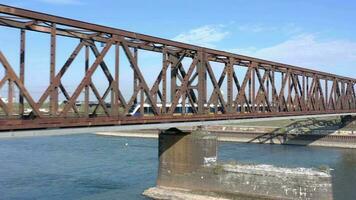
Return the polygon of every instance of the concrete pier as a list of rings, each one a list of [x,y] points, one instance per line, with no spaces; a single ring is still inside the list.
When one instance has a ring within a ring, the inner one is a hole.
[[[186,179],[182,179],[183,182],[179,182],[173,177],[192,173],[206,166],[210,166],[215,164],[217,160],[217,145],[218,145],[216,136],[207,131],[200,128],[198,130],[191,132],[185,132],[175,128],[160,132],[159,137],[159,168],[157,182],[157,186],[180,187],[189,183],[189,179],[185,184]]]
[[[266,165],[226,164],[217,162],[217,149],[218,145],[216,135],[212,134],[203,128],[190,132],[185,132],[174,128],[166,131],[162,131],[159,136],[159,171],[157,181],[157,187],[146,190],[143,194],[154,199],[301,199],[328,200],[332,199],[332,189],[330,172],[313,169],[299,168],[284,168]]]

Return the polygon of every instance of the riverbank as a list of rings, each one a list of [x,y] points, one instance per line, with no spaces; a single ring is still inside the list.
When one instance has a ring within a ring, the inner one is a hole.
[[[288,119],[269,121],[262,121],[251,123],[220,125],[213,125],[205,127],[210,131],[217,133],[219,141],[250,143],[283,144],[296,145],[334,147],[347,148],[356,148],[356,122],[355,117],[352,119],[345,122],[339,117],[327,117],[325,118],[293,119]],[[124,131],[105,131],[95,130],[95,128],[84,128],[84,131],[76,132],[70,129],[57,129],[35,130],[25,131],[3,132],[0,133],[0,139],[18,138],[40,136],[50,136],[65,135],[83,133],[93,133],[97,135],[106,136],[131,137],[144,138],[158,138],[159,129],[135,130],[134,131],[132,126],[131,129]],[[195,129],[192,127],[183,127],[182,130],[190,130]]]
[[[355,118],[344,121],[338,117],[324,117],[326,118],[294,119],[290,119],[278,120],[271,122],[264,121],[251,123],[220,125],[215,125],[204,127],[209,131],[217,134],[218,141],[248,143],[273,144],[303,145],[308,146],[338,147],[339,148],[356,148],[356,122]],[[150,130],[139,130],[116,132],[96,132],[97,135],[107,136],[130,137],[157,138],[160,131],[159,129],[154,129]],[[183,127],[182,130],[192,130],[192,127]]]
[[[0,132],[0,139],[12,139],[19,138],[34,137],[53,136],[68,135],[72,135],[77,134],[79,133],[73,133],[69,131],[65,131],[53,129],[43,129],[45,130],[41,130],[37,131],[36,130],[32,131],[33,130],[26,131],[20,131],[4,132]]]
[[[273,135],[264,133],[251,133],[247,132],[241,133],[237,133],[218,131],[214,131],[219,133],[217,137],[218,137],[218,141],[227,142],[251,143],[270,144],[300,145],[309,146],[335,147],[342,148],[352,148],[356,149],[356,136],[336,135],[318,135],[314,134],[304,135],[291,135],[293,134],[285,135],[281,134],[277,135]],[[154,130],[150,132],[145,131],[143,132],[138,131],[134,132],[99,132],[95,133],[96,135],[105,136],[125,137],[144,138],[150,138],[157,139],[160,131]]]

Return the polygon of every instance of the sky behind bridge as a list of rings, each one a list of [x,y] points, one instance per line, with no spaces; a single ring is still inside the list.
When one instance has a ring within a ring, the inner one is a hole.
[[[249,0],[222,0],[218,1],[202,0],[182,0],[178,1],[154,0],[130,1],[104,0],[98,1],[86,0],[4,0],[1,3],[14,6],[66,17],[165,38],[236,53],[300,66],[355,78],[356,72],[356,28],[354,24],[356,17],[356,2],[350,1],[324,0],[305,0],[295,1],[275,0],[271,1]],[[49,67],[49,60],[42,60],[42,64],[37,62],[38,70]],[[0,45],[4,48],[11,49],[12,43],[0,39]],[[5,38],[13,36],[0,30],[0,35]],[[7,56],[12,57],[17,55],[18,51],[14,52],[9,51]],[[148,57],[146,62],[150,63]]]

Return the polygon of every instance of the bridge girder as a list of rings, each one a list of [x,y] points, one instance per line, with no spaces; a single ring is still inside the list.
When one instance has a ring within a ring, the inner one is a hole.
[[[278,116],[288,116],[313,114],[351,113],[356,111],[356,79],[279,63],[173,41],[108,27],[8,6],[0,4],[0,26],[15,28],[19,30],[20,51],[19,76],[0,48],[0,61],[5,71],[4,76],[0,80],[0,88],[8,85],[7,103],[0,99],[0,130],[105,125],[134,124],[167,122],[233,119]],[[50,82],[38,101],[34,100],[33,94],[28,91],[24,81],[25,74],[26,34],[29,30],[50,35]],[[148,85],[139,63],[138,50],[152,51],[161,54],[162,58],[161,70],[152,87]],[[83,66],[85,74],[80,83],[70,95],[61,81],[64,75],[68,70],[82,49],[85,49],[85,62]],[[125,99],[123,93],[124,86],[119,86],[119,70],[120,50],[123,51],[133,71],[134,81],[134,89],[130,99]],[[60,70],[56,68],[56,53],[57,49],[56,40],[57,36],[78,39],[78,43]],[[98,68],[103,70],[108,86],[102,95],[98,90],[96,84],[91,78]],[[104,60],[109,57],[108,53],[110,49],[114,49],[114,73],[110,72],[108,65]],[[139,99],[141,116],[128,116],[130,110]],[[90,88],[97,102],[94,110],[90,111],[89,93]],[[83,110],[79,109],[76,103],[83,90],[85,97]],[[19,92],[18,110],[14,109],[14,85]],[[178,114],[174,111],[180,105],[185,112],[187,105],[192,105],[190,114],[183,112]],[[144,116],[144,104],[149,104],[152,109],[153,116]],[[214,69],[216,64],[223,65],[223,70],[220,76],[216,76]],[[61,109],[58,103],[58,96],[61,91],[66,101]],[[95,60],[89,65],[89,53],[93,54]],[[50,112],[41,111],[48,103]],[[96,42],[101,42],[105,46],[98,49]],[[30,108],[31,112],[25,113],[25,104]],[[191,59],[189,64],[182,62],[186,58]],[[106,100],[111,95],[110,102]],[[226,93],[221,91],[226,88]],[[103,112],[99,113],[100,108]]]

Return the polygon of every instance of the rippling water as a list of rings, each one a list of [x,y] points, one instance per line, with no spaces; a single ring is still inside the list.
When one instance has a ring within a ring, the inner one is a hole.
[[[76,135],[7,139],[0,140],[0,199],[138,199],[145,199],[141,194],[143,190],[154,185],[157,171],[157,140],[153,139],[109,137],[97,136],[90,134]],[[332,168],[335,199],[346,200],[354,200],[356,196],[355,184],[356,180],[356,150],[295,146],[246,144],[230,143],[221,143],[219,147],[219,159],[224,161],[237,160],[241,162],[252,163],[274,164],[279,166],[296,167],[318,167],[322,165],[328,165]]]

